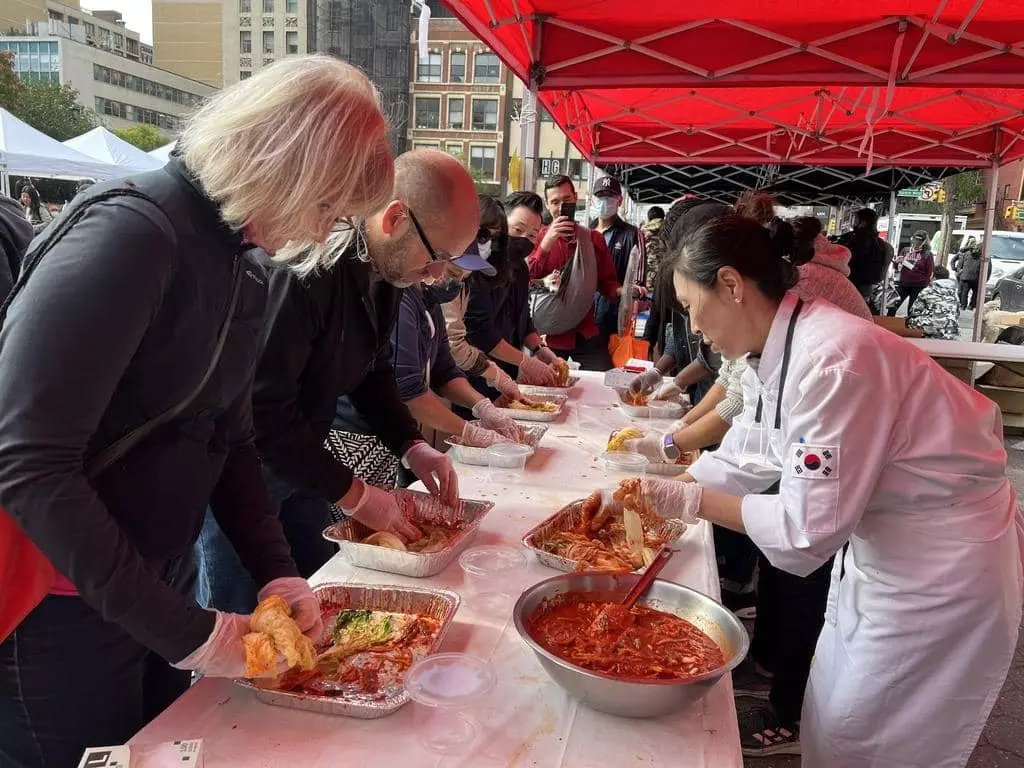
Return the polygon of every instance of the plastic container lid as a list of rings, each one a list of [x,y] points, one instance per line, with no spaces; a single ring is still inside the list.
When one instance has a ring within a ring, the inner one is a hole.
[[[464,653],[443,653],[429,656],[414,664],[405,675],[405,688],[411,698],[418,703],[432,707],[455,708],[466,707],[489,693],[495,686],[495,675],[490,662],[473,655]]]
[[[531,446],[515,443],[496,443],[487,449],[488,455],[503,459],[510,459],[525,458],[532,454],[533,450]]]
[[[652,415],[664,415],[670,417],[682,413],[684,407],[677,402],[666,400],[652,400],[648,403],[648,407]]]
[[[605,461],[606,467],[610,470],[622,472],[645,472],[649,464],[648,458],[638,453],[622,452],[606,452],[601,456]]]
[[[467,549],[459,556],[459,564],[464,571],[473,576],[485,576],[496,575],[526,567],[527,563],[526,555],[521,549],[504,545],[487,545]]]

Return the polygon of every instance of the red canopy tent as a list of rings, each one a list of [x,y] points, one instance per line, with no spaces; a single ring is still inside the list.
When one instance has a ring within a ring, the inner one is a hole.
[[[444,0],[442,1],[530,87],[579,149],[594,163],[633,164],[863,166],[866,175],[876,166],[990,167],[1024,155],[1024,20],[1019,0],[876,0],[854,4],[825,0],[719,0],[710,8],[694,3],[622,0]],[[530,98],[524,101],[523,137],[525,178],[532,179],[536,128]],[[990,233],[994,216],[996,176],[993,172],[985,228]]]

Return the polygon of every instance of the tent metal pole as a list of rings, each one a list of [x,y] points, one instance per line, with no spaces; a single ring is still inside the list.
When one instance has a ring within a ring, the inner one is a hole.
[[[540,133],[539,128],[539,103],[536,83],[530,83],[528,89],[524,92],[523,105],[521,111],[521,128],[520,145],[522,149],[522,170],[521,174],[523,190],[534,192],[536,188]]]
[[[975,315],[973,321],[972,341],[977,342],[982,341],[983,327],[984,305],[986,299],[985,290],[989,269],[992,236],[996,208],[998,204],[998,161],[997,157],[992,160],[988,192],[986,199],[985,224],[984,229],[982,254],[979,273],[975,290]]]
[[[891,187],[888,211],[888,222],[887,241],[894,250],[894,254],[898,254],[898,243],[893,244],[893,240],[895,233],[895,224],[897,197],[897,190]],[[886,268],[883,279],[882,290],[882,297],[880,311],[882,316],[887,315],[888,284],[889,286],[888,276],[892,265],[890,263]]]

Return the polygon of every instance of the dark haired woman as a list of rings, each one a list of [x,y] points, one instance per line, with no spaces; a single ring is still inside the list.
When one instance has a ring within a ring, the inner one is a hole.
[[[693,328],[732,358],[750,354],[744,382],[745,408],[717,452],[703,455],[690,469],[691,483],[644,480],[645,491],[657,511],[694,522],[700,518],[746,533],[777,568],[806,576],[836,555],[824,626],[818,641],[800,723],[777,724],[772,741],[800,726],[804,766],[853,768],[917,766],[956,768],[965,765],[1005,678],[1016,645],[1022,605],[1022,519],[1006,470],[1000,411],[991,401],[970,389],[905,340],[823,301],[802,301],[793,291],[792,232],[778,226],[774,236],[755,222],[728,215],[704,224],[685,241],[674,278],[677,297],[690,313]],[[763,493],[778,482],[779,494]]]
[[[483,283],[475,276],[469,280],[459,293],[443,306],[452,355],[461,369],[470,376],[471,381],[481,379],[500,393],[516,398],[521,396],[515,382],[491,357],[516,365],[519,369],[519,379],[525,383],[553,386],[556,382],[556,373],[550,363],[554,361],[553,354],[548,361],[542,355],[532,356],[520,353],[516,360],[515,350],[509,345],[500,345],[501,337],[482,325],[489,315],[490,293],[496,282],[499,286],[508,286],[512,279],[513,262],[508,252],[510,239],[506,213],[501,203],[491,196],[480,195],[481,223],[477,243],[480,255],[496,267],[496,276]]]
[[[20,201],[25,207],[25,217],[32,225],[34,230],[37,234],[47,227],[53,218],[46,205],[42,203],[37,189],[32,184],[26,184],[21,188]]]

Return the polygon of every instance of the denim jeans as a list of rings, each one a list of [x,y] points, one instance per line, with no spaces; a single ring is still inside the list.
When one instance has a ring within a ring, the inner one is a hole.
[[[208,510],[200,536],[195,548],[199,571],[197,602],[205,607],[234,613],[249,614],[256,607],[258,587],[242,564],[230,542]],[[317,494],[297,490],[264,469],[264,477],[272,503],[277,507],[280,520],[300,574],[306,579],[329,560],[336,550],[335,545],[323,539],[322,532],[330,523],[330,504]]]
[[[166,661],[147,649],[116,624],[106,622],[79,597],[49,595],[0,646],[0,765],[4,768],[74,768],[86,747],[123,744],[189,687],[190,672],[173,669]],[[164,568],[164,578],[190,600],[194,592],[195,566],[190,555]]]

